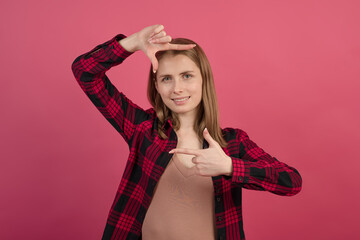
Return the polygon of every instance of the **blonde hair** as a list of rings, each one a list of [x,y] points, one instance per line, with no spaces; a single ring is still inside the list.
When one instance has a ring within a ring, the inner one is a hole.
[[[169,55],[174,56],[182,54],[190,58],[197,66],[200,70],[203,81],[202,84],[202,99],[198,108],[196,120],[194,124],[194,129],[201,141],[203,141],[203,133],[205,126],[214,140],[218,142],[221,147],[226,147],[227,143],[223,137],[219,122],[218,106],[212,70],[209,62],[204,52],[200,46],[192,40],[184,38],[175,38],[170,42],[174,44],[197,44],[194,48],[187,50],[174,50],[160,51],[155,54],[158,61],[165,55]],[[153,72],[152,64],[151,64],[149,75],[147,91],[147,96],[150,103],[153,107],[159,119],[159,122],[157,128],[159,137],[163,139],[167,138],[162,128],[165,121],[169,118],[172,120],[172,124],[175,130],[180,129],[180,122],[176,113],[171,111],[163,102],[160,95],[157,91],[155,86],[156,76]]]

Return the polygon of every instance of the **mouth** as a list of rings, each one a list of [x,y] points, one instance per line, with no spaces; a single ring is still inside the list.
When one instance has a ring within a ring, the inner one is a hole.
[[[171,99],[177,104],[185,103],[190,97],[191,96],[187,96],[189,97],[177,98]]]

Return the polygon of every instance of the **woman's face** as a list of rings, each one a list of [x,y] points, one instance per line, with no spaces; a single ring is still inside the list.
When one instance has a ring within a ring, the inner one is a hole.
[[[155,86],[164,103],[170,110],[179,114],[195,117],[196,115],[197,108],[202,98],[202,79],[200,70],[190,58],[182,54],[174,56],[167,54],[165,54],[159,62],[158,70],[156,75],[157,79],[156,78]]]

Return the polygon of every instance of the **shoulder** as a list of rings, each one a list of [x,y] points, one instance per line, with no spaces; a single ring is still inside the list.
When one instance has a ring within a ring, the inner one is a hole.
[[[245,139],[248,138],[248,134],[243,130],[239,128],[225,127],[227,128],[222,128],[222,132],[225,139],[228,142],[232,140],[237,140],[235,141],[241,142]]]
[[[150,118],[155,118],[156,117],[156,113],[154,109],[152,108],[148,108],[150,109],[145,110],[146,113],[152,117]]]

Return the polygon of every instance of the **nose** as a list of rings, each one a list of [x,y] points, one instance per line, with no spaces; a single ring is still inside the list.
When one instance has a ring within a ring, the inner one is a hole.
[[[175,79],[173,89],[174,93],[179,93],[183,91],[183,85],[181,79]]]

